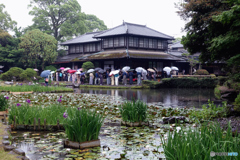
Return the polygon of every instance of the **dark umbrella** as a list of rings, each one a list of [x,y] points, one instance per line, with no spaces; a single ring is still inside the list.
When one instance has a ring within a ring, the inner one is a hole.
[[[0,70],[0,74],[1,73],[4,71]]]
[[[47,76],[51,74],[50,70],[47,70],[43,71],[40,75],[41,77],[45,78],[49,77]]]
[[[84,72],[80,74],[81,76],[85,74],[85,72]]]
[[[61,70],[62,69],[57,69],[57,72],[60,72]]]
[[[93,70],[97,71],[101,70],[103,69],[98,67]]]
[[[99,73],[104,73],[104,70],[100,69],[102,70],[98,70]]]

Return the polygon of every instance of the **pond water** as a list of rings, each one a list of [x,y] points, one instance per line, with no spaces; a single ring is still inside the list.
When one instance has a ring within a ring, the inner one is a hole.
[[[105,94],[116,97],[121,96],[123,99],[128,100],[135,99],[139,99],[147,103],[154,105],[161,104],[165,106],[166,107],[194,107],[198,108],[202,106],[203,104],[207,104],[208,100],[215,101],[214,90],[212,89],[195,89],[175,88],[153,89],[96,89],[83,88],[79,89],[75,89],[75,93],[79,93],[100,94]],[[221,103],[216,101],[215,104],[219,104]]]

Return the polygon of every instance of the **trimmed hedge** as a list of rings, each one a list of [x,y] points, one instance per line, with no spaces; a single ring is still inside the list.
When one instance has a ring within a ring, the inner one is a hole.
[[[2,74],[1,74],[0,78],[5,81],[9,81],[13,80],[13,77],[15,77],[18,82],[21,78],[20,79],[20,75],[24,70],[20,68],[16,67],[13,67],[6,72]]]
[[[162,79],[162,87],[171,88],[213,88],[217,85],[218,81],[218,79],[214,78],[204,78],[200,79],[194,78],[166,78]]]
[[[209,72],[207,70],[203,69],[198,69],[200,70],[197,70],[195,74],[198,75],[209,75]]]

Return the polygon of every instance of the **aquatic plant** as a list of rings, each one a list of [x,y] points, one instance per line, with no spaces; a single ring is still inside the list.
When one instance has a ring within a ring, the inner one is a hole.
[[[171,132],[168,133],[168,138],[166,141],[161,137],[163,145],[165,155],[167,159],[172,160],[179,159],[177,160],[196,159],[207,160],[211,159],[210,152],[213,157],[213,152],[221,153],[222,152],[238,152],[240,145],[240,136],[236,137],[232,137],[232,130],[229,122],[228,127],[226,132],[222,131],[222,130],[218,124],[213,123],[209,125],[203,125],[199,130],[197,129],[185,131],[181,129],[177,131]],[[224,159],[224,160],[229,158],[225,156],[217,156],[211,158]],[[239,156],[233,158],[239,159]],[[230,159],[234,157],[229,157]]]
[[[96,113],[96,111],[92,111],[85,109],[78,110],[77,108],[73,108],[73,109],[66,112],[64,112],[63,116],[65,119],[64,125],[65,131],[69,140],[72,141],[78,142],[82,142],[94,140],[97,140],[99,135],[100,129],[103,123],[104,119],[103,115]]]
[[[7,96],[5,96],[1,94],[0,97],[0,111],[6,111],[4,110],[8,109],[8,101],[9,97]]]
[[[147,104],[139,100],[135,101],[135,100],[130,101],[132,102],[127,101],[122,104],[121,107],[120,111],[123,121],[136,122],[141,122],[146,120],[147,118]]]
[[[73,89],[64,87],[55,87],[53,86],[49,87],[45,87],[38,85],[21,85],[21,84],[18,86],[0,86],[0,91],[4,91],[19,92],[25,92],[30,91],[39,92],[43,92],[58,91],[73,91]]]

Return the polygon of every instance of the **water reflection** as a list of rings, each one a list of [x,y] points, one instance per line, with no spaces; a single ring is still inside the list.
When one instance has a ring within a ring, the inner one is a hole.
[[[177,88],[155,89],[138,89],[140,90],[134,89],[95,89],[83,88],[81,89],[77,89],[76,88],[75,93],[79,93],[100,94],[105,94],[117,97],[117,96],[121,96],[125,99],[129,100],[134,99],[139,99],[147,103],[157,103],[161,102],[164,106],[179,107],[186,107],[184,106],[191,107],[198,107],[202,105],[202,104],[206,104],[208,100],[209,99],[213,101],[215,100],[214,93],[213,89],[181,89]]]

